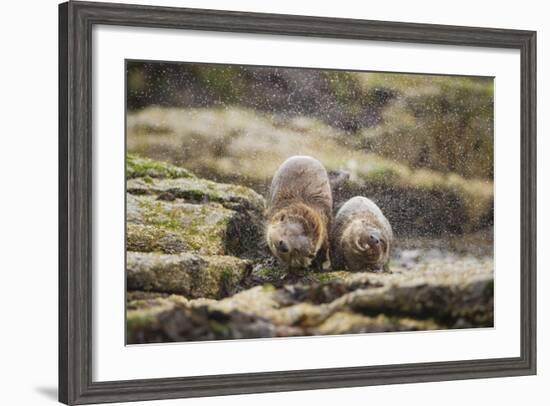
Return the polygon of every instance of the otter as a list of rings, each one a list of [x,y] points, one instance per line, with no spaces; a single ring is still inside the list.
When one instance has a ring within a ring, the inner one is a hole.
[[[283,263],[287,265],[289,270],[293,268],[313,268],[317,270],[322,270],[323,263],[327,260],[329,248],[329,240],[328,235],[332,214],[332,193],[327,172],[322,164],[317,160],[308,156],[293,156],[285,161],[278,169],[274,175],[267,200],[267,217],[266,238],[268,246],[273,255]]]
[[[361,196],[357,196],[348,200],[338,211],[335,217],[331,235],[331,264],[333,269],[343,269],[344,265],[351,271],[367,270],[374,271],[389,271],[388,265],[393,235],[391,225],[377,205],[368,198]]]

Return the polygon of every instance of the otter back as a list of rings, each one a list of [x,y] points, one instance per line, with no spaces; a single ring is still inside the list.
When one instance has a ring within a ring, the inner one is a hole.
[[[268,199],[268,218],[275,212],[294,203],[303,203],[319,211],[329,220],[332,213],[332,195],[328,175],[322,164],[317,160],[308,156],[295,156],[286,160],[279,168],[276,172],[273,178]]]

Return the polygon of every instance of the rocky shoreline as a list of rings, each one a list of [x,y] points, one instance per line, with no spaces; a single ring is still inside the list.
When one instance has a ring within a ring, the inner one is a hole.
[[[462,250],[453,248],[456,244],[436,249],[428,243],[420,245],[404,241],[396,250],[390,266],[391,273],[297,272],[290,275],[279,269],[267,252],[263,239],[264,198],[252,189],[227,183],[219,183],[200,178],[184,168],[131,155],[127,159],[127,340],[129,344],[157,342],[316,335],[479,327],[491,327],[493,323],[493,264],[490,250],[479,250],[479,241],[473,238],[461,242]],[[440,255],[446,249],[452,249],[452,255]]]

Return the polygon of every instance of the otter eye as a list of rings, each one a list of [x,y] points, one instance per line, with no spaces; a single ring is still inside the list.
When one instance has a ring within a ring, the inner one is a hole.
[[[280,218],[280,221],[284,221],[285,219],[285,214],[282,214]]]

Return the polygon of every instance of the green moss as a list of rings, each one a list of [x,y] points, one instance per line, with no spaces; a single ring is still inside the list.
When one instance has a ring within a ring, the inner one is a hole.
[[[217,298],[223,298],[232,295],[237,292],[240,283],[244,276],[248,271],[250,266],[250,262],[229,256],[210,256],[204,257],[208,263],[207,268],[202,271],[200,275],[197,275],[195,289],[208,291]]]
[[[214,333],[217,338],[220,338],[231,337],[231,331],[230,327],[225,324],[222,323],[215,320],[209,320],[208,325],[210,330]]]
[[[153,183],[153,179],[149,176],[145,176],[144,178],[143,176],[143,181],[148,184],[152,184]]]
[[[145,300],[132,300],[127,303],[126,308],[128,310],[134,310],[145,307],[147,303],[147,301]]]
[[[177,212],[173,210],[165,210],[161,202],[146,201],[142,200],[138,204],[143,210],[143,216],[146,224],[148,224],[178,232],[181,228],[181,222]]]
[[[263,291],[266,292],[275,292],[276,290],[276,289],[272,284],[268,283],[263,283],[265,284],[261,285]]]
[[[233,276],[233,272],[232,271],[228,269],[223,269],[220,274],[220,278],[222,282],[230,282]]]
[[[156,322],[154,315],[148,314],[144,314],[137,312],[129,312],[127,319],[127,329],[129,334],[132,334],[134,331],[138,331],[148,327],[152,324]]]
[[[319,272],[313,273],[307,276],[313,281],[311,282],[316,282],[321,284],[328,283],[334,281],[340,280],[344,280],[354,274],[350,272],[342,270],[343,271],[337,271]]]
[[[127,232],[126,236],[127,242],[126,246],[128,251],[151,252],[161,252],[170,254],[179,253],[188,250],[190,247],[178,233],[166,229],[161,226],[133,224],[129,223],[127,226]]]
[[[126,175],[127,179],[142,177],[148,183],[152,183],[152,178],[191,178],[195,176],[186,169],[178,167],[168,163],[153,160],[136,156],[137,155],[128,154],[126,158]]]
[[[383,167],[378,167],[368,171],[364,176],[365,180],[370,182],[388,184],[394,184],[398,182],[401,176],[401,174],[395,168],[387,166],[381,166]]]
[[[142,331],[153,327],[158,324],[158,315],[163,312],[172,308],[173,308],[173,303],[164,299],[158,299],[155,303],[151,303],[144,308],[132,309],[130,305],[127,309],[126,325],[128,337],[132,337],[135,332]],[[134,301],[133,305],[138,305]]]
[[[260,277],[268,279],[273,278],[279,277],[281,274],[280,270],[279,270],[275,268],[265,267],[261,267],[257,269],[255,269],[255,274]]]
[[[144,195],[130,195],[129,206],[131,210],[129,216],[131,220],[128,235],[129,247],[136,247],[138,251],[150,252],[157,251],[168,253],[174,253],[186,250],[197,251],[203,254],[214,255],[224,255],[231,252],[231,247],[240,250],[242,245],[253,246],[257,241],[250,242],[243,233],[249,232],[252,226],[249,217],[243,215],[238,216],[234,210],[226,208],[221,203],[211,203],[194,204],[179,200],[173,201],[156,200],[154,196]],[[230,237],[231,232],[235,232],[245,237]]]
[[[234,270],[227,269],[223,269],[220,273],[219,279],[220,289],[220,297],[225,297],[233,294],[236,288],[238,281],[236,277],[235,279],[235,274]]]

